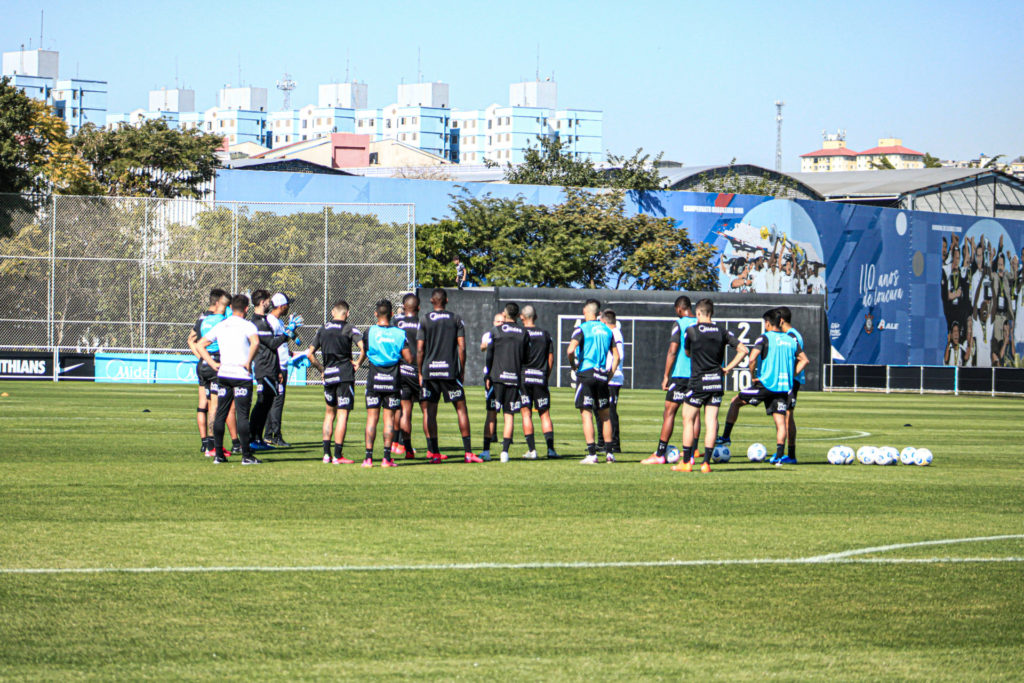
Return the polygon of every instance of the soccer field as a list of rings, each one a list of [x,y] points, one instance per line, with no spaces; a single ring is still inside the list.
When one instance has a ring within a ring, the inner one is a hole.
[[[321,391],[315,387],[289,389],[283,432],[295,448],[265,452],[262,466],[216,465],[198,453],[194,387],[6,382],[0,388],[0,455],[0,679],[193,678],[748,679],[1020,679],[1024,650],[1024,453],[1021,400],[943,396],[805,393],[800,395],[800,465],[779,468],[747,462],[744,453],[753,440],[771,445],[775,433],[761,408],[746,408],[733,434],[733,461],[702,475],[637,464],[656,447],[663,392],[624,391],[621,407],[624,452],[619,464],[578,465],[583,444],[569,389],[555,390],[556,448],[570,459],[526,462],[520,433],[510,464],[404,461],[394,470],[320,463]],[[928,447],[936,454],[932,467],[829,466],[825,451],[836,443]],[[441,446],[449,455],[460,452],[453,410],[440,406]],[[359,459],[365,414],[358,396],[345,451]],[[474,447],[480,447],[482,395],[470,389]]]

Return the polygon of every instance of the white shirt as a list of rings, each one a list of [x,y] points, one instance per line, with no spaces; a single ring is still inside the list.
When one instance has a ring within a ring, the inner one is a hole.
[[[769,293],[779,293],[780,289],[781,271],[777,271],[767,267],[765,275],[765,288],[764,292]]]
[[[752,282],[753,291],[759,293],[764,293],[768,291],[767,286],[767,269],[763,267],[759,269],[755,267],[750,274],[750,278]]]
[[[794,278],[784,271],[780,271],[779,284],[780,282],[780,292],[784,294],[794,294]]]
[[[259,335],[256,326],[251,322],[236,315],[232,315],[209,330],[203,338],[218,342],[220,351],[221,363],[218,373],[218,377],[242,380],[251,380],[252,375],[244,368],[249,359],[250,344],[249,337]]]
[[[622,369],[624,358],[624,339],[621,330],[616,322],[616,326],[611,328],[613,338],[613,342],[619,353],[619,363],[615,373],[609,380],[609,386],[622,386],[624,382],[624,375]],[[606,363],[606,370],[610,371],[613,358],[613,354],[609,350]]]
[[[808,278],[808,283],[811,287],[814,294],[825,294],[825,281],[820,275],[815,275]]]
[[[991,354],[992,346],[993,324],[991,320],[982,323],[980,319],[974,319],[972,322],[972,336],[975,347],[975,365],[979,367],[991,367]]]
[[[266,319],[272,330],[275,336],[284,336],[286,333],[285,325],[275,316],[268,312]],[[291,357],[289,346],[289,342],[286,341],[277,348],[280,369],[285,370]]]

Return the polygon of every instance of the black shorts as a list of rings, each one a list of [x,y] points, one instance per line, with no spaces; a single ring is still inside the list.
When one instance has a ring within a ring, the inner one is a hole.
[[[545,384],[525,384],[522,386],[523,402],[523,406],[529,406],[536,410],[539,414],[544,414],[550,410],[550,392],[549,387]]]
[[[491,385],[491,392],[495,409],[499,409],[504,413],[514,413],[520,411],[522,407],[522,393],[518,385],[513,385],[498,383]]]
[[[596,378],[588,372],[587,374],[577,374],[577,387],[575,397],[575,405],[578,410],[585,410],[599,411],[609,408],[609,392],[607,380]]]
[[[365,405],[367,409],[373,409],[382,408],[388,410],[399,410],[401,407],[401,400],[399,391],[388,393],[375,391],[371,389],[367,389],[365,396]]]
[[[444,402],[453,403],[465,400],[465,391],[460,381],[455,379],[428,380],[423,381],[422,390],[422,400],[433,403],[438,403],[443,396]]]
[[[218,389],[217,384],[217,372],[204,361],[200,360],[197,367],[197,371],[198,386],[204,388],[206,396],[209,397],[211,392],[216,393]]]
[[[609,384],[609,404],[612,406],[617,406],[618,401],[619,393],[621,389],[621,385],[613,385]]]
[[[788,410],[790,397],[788,392],[773,392],[765,388],[763,385],[755,384],[749,388],[742,390],[739,394],[742,401],[750,405],[757,405],[764,401],[766,414],[770,416],[774,414],[785,414]]]
[[[342,410],[352,410],[354,407],[354,382],[338,382],[324,385],[324,394],[326,405],[330,407]]]
[[[681,404],[686,401],[686,395],[688,391],[689,378],[684,378],[672,377],[665,398],[666,402]]]
[[[242,400],[247,402],[251,400],[253,389],[252,380],[237,379],[229,378],[218,378],[217,383],[218,387],[217,394],[220,399],[224,399],[230,394],[233,398]]]
[[[277,376],[261,376],[255,378],[256,385],[255,389],[257,394],[261,395],[266,394],[275,397],[281,393],[281,386],[277,381]]]
[[[400,372],[399,379],[399,390],[401,401],[420,401],[422,397],[422,391],[418,376],[415,372],[411,375],[404,372]]]
[[[501,409],[499,404],[495,402],[495,385],[492,385],[485,389],[485,410],[488,412],[499,412]]]
[[[710,406],[720,406],[724,396],[723,392],[706,392],[696,391],[692,389],[688,389],[686,393],[685,403],[693,407]]]
[[[792,390],[789,395],[789,405],[788,403],[789,410],[794,410],[796,406],[797,402],[797,398],[801,385],[800,383],[794,381]]]

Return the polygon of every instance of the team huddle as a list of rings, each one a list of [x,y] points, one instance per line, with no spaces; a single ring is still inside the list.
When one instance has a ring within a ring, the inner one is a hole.
[[[395,315],[390,301],[382,300],[374,308],[375,323],[362,331],[348,321],[350,305],[339,299],[307,348],[293,355],[288,342],[298,342],[299,316],[282,323],[291,303],[285,293],[253,292],[254,317],[248,320],[250,297],[212,289],[208,311],[198,319],[188,338],[189,347],[198,359],[199,402],[197,419],[202,451],[216,463],[227,462],[231,453],[241,454],[244,465],[261,463],[252,452],[286,445],[280,430],[287,371],[301,357],[321,371],[326,405],[322,429],[323,463],[355,464],[343,453],[349,418],[355,406],[356,371],[366,365],[364,467],[373,467],[377,428],[382,425],[382,467],[395,467],[397,457],[416,458],[411,436],[414,404],[419,403],[429,462],[437,463],[447,459],[439,447],[437,412],[441,400],[454,406],[466,463],[490,461],[492,444],[498,444],[497,415],[502,414],[500,461],[507,463],[518,413],[526,446],[525,460],[537,460],[533,413],[538,413],[549,459],[561,458],[555,449],[549,384],[556,353],[550,333],[538,327],[536,308],[509,303],[494,319],[494,326],[481,337],[480,351],[484,353],[485,418],[482,451],[474,454],[464,386],[467,348],[465,323],[458,314],[447,310],[447,292],[439,287],[431,293],[431,311],[421,319],[417,294],[405,294],[400,314]],[[688,296],[675,300],[676,316],[666,358],[662,387],[667,393],[658,449],[643,464],[669,463],[668,444],[682,405],[683,449],[674,471],[693,471],[704,408],[704,449],[701,470],[708,473],[714,448],[728,446],[741,407],[763,403],[778,432],[774,464],[796,464],[794,412],[807,361],[801,335],[791,325],[791,312],[785,306],[763,313],[764,331],[749,348],[713,321],[714,304],[705,298],[692,307]],[[582,305],[582,322],[575,327],[565,351],[575,385],[575,407],[580,413],[587,452],[581,464],[598,465],[600,448],[609,464],[621,450],[618,429],[618,397],[623,378],[624,342],[613,312],[591,298]],[[738,393],[731,401],[723,434],[718,436],[718,417],[728,373],[746,359],[757,374],[751,387]],[[233,437],[230,450],[223,445],[226,431]],[[735,350],[726,364],[726,347]]]

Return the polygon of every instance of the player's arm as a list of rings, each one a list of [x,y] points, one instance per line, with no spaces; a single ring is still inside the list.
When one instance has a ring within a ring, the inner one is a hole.
[[[677,357],[679,349],[679,343],[676,341],[671,341],[669,345],[666,357],[663,379],[662,385],[662,389],[667,391],[671,373]]]
[[[734,333],[726,330],[725,342],[734,349],[734,355],[732,360],[727,364],[723,370],[724,374],[727,374],[740,365],[748,354],[750,350],[739,339]]]
[[[417,339],[417,344],[416,363],[420,382],[422,383],[423,379],[423,367],[425,352],[425,343],[423,339]]]
[[[459,380],[464,382],[464,378],[466,363],[466,345],[464,336],[459,336],[457,339],[459,364],[460,364]]]
[[[806,354],[802,349],[796,355],[796,360],[797,360],[794,374],[799,375],[806,367],[809,363],[809,360]]]
[[[612,362],[611,367],[609,373],[609,378],[615,375],[621,360],[621,356],[618,348],[618,344],[613,344],[611,349],[612,355]]]
[[[220,363],[213,359],[212,355],[208,352],[208,346],[215,341],[207,337],[204,337],[195,344],[195,348],[198,352],[199,356],[212,368],[216,371],[220,369]]]
[[[576,339],[571,339],[568,345],[566,353],[571,367],[575,372],[578,366],[578,362],[576,352],[580,342]]]
[[[402,360],[408,364],[412,364],[414,361],[413,354],[407,343],[402,348],[401,354]],[[361,347],[363,342],[360,339]]]
[[[244,366],[246,370],[251,372],[251,369],[253,360],[257,354],[259,346],[260,338],[258,334],[253,334],[248,336],[249,344],[250,344],[248,354],[247,360]]]
[[[358,370],[366,359],[365,340],[361,337],[356,341],[357,351],[357,356],[352,360],[353,368],[354,370]],[[410,350],[408,363],[412,364],[414,361]],[[408,350],[406,347],[403,351],[403,358],[404,356],[404,351]]]
[[[196,357],[201,359],[202,357],[198,350],[196,346],[199,337],[195,329],[191,329],[188,336],[187,341],[187,345],[190,350]]]
[[[546,377],[549,381],[552,370],[554,366],[554,349],[553,344],[549,341],[548,345],[547,362],[547,368]]]

